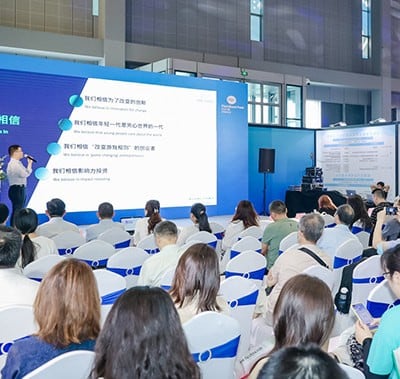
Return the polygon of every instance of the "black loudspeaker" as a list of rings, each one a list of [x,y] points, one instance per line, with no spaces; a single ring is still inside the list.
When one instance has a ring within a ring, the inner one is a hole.
[[[258,171],[261,173],[274,173],[275,169],[275,149],[270,149],[260,148],[259,151],[259,166]]]

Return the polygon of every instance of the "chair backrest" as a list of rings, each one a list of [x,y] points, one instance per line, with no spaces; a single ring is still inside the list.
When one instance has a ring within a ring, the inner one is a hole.
[[[251,236],[261,241],[263,235],[263,231],[262,227],[258,226],[250,226],[239,233],[238,238],[239,240],[247,236]]]
[[[54,266],[61,261],[66,257],[58,255],[52,254],[50,255],[44,256],[38,259],[33,261],[23,268],[23,275],[29,278],[40,282],[48,271]]]
[[[72,255],[78,247],[82,245],[86,242],[84,237],[80,233],[73,231],[68,230],[61,233],[53,237],[52,239],[55,243],[59,253],[59,255]]]
[[[121,295],[126,291],[127,285],[124,277],[112,272],[105,269],[93,270],[96,281],[101,301],[101,319],[103,324],[109,311],[114,303],[118,298]]]
[[[234,366],[240,338],[240,326],[237,320],[232,317],[222,314],[216,312],[206,311],[195,316],[190,320],[182,325],[188,342],[190,352],[201,371],[201,377],[205,379],[230,379],[234,378]]]
[[[137,247],[127,247],[120,250],[114,254],[108,259],[106,269],[110,271],[118,274],[125,277],[127,288],[134,287],[137,283],[141,268],[145,260],[149,258],[150,256],[146,251],[141,248]]]
[[[344,266],[357,262],[362,258],[362,254],[363,248],[361,244],[357,238],[351,238],[346,241],[337,247],[333,260],[333,267],[335,280],[334,284],[333,293],[337,292],[339,288],[342,276]]]
[[[234,276],[240,276],[251,280],[259,289],[263,282],[264,277],[266,270],[266,260],[264,256],[258,253],[253,250],[249,250],[241,253],[233,258],[227,263],[225,271],[225,277],[228,278]]]
[[[365,375],[359,370],[355,368],[345,364],[341,363],[338,364],[347,375],[348,377],[348,379],[365,379]]]
[[[370,233],[366,231],[363,230],[356,233],[355,232],[355,236],[358,238],[362,245],[364,249],[368,248],[369,246]]]
[[[325,228],[326,227],[332,227],[336,225],[335,221],[334,216],[331,215],[326,213],[322,213],[321,215],[324,221]]]
[[[31,306],[15,305],[13,306],[5,306],[0,308],[0,371],[6,362],[8,350],[16,340],[31,335],[37,331],[37,327],[34,320],[33,308]]]
[[[150,234],[142,239],[138,242],[137,247],[139,247],[145,250],[147,253],[152,254],[158,253],[160,251],[156,244],[154,234]]]
[[[186,242],[195,241],[199,241],[207,244],[215,249],[216,249],[217,245],[217,237],[213,234],[209,232],[205,231],[200,231],[191,235],[186,239],[185,244]]]
[[[261,219],[260,222],[260,227],[262,228],[263,232],[267,226],[271,223],[274,222],[273,220],[269,219]]]
[[[369,311],[374,318],[380,318],[386,310],[396,305],[400,304],[400,299],[398,299],[391,290],[387,280],[384,280],[373,288],[368,296],[366,306]]]
[[[72,379],[70,378],[79,379],[87,379],[89,376],[93,365],[95,354],[93,351],[81,350],[77,350],[62,354],[54,358],[23,377],[23,379]]]
[[[248,250],[253,250],[259,252],[261,252],[261,242],[256,238],[252,236],[246,236],[234,243],[231,248],[230,255],[230,259],[231,259],[242,252]]]
[[[352,276],[352,296],[351,303],[362,303],[366,306],[367,299],[369,294],[375,286],[384,280],[382,266],[381,268],[380,257],[381,256],[377,255],[376,256],[372,256],[360,263],[354,268]]]
[[[302,273],[312,276],[316,277],[320,279],[326,283],[331,290],[332,291],[333,290],[335,277],[333,271],[319,264],[308,267]]]
[[[216,222],[209,222],[209,224],[213,235],[214,234],[217,238],[218,240],[222,240],[224,236],[225,229],[226,229],[223,225]]]
[[[248,350],[250,345],[250,335],[252,324],[253,316],[257,300],[259,288],[252,282],[248,279],[238,276],[233,276],[226,279],[221,282],[220,291],[221,294],[229,304],[231,313],[229,314],[239,322],[241,330],[241,336],[237,355],[240,359]]]
[[[87,242],[76,249],[74,253],[74,257],[87,263],[93,268],[102,268],[106,267],[108,259],[115,253],[115,249],[113,245],[107,242],[100,240],[93,240],[88,242]]]
[[[126,231],[121,228],[117,227],[113,227],[113,228],[108,229],[102,233],[97,237],[97,239],[105,241],[113,245],[115,249],[120,249],[124,248],[129,247],[131,240],[131,235]]]
[[[173,267],[165,271],[161,278],[160,279],[160,287],[165,290],[168,291],[170,290],[175,273],[176,269],[177,268]]]
[[[282,239],[279,245],[279,254],[282,254],[283,252],[296,245],[298,245],[298,241],[297,236],[298,238],[298,233],[299,232],[296,231],[292,232]]]

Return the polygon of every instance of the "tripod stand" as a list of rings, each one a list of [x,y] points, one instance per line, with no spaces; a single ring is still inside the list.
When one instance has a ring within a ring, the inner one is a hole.
[[[267,172],[264,171],[263,173],[264,177],[263,186],[263,210],[262,214],[263,216],[267,216],[266,203],[266,186],[267,176]]]

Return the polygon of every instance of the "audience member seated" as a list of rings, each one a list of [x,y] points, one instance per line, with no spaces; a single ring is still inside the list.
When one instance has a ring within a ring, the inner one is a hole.
[[[6,204],[2,203],[0,203],[0,224],[1,224],[5,225],[8,219],[9,214],[9,210]]]
[[[386,198],[383,190],[378,188],[379,189],[375,189],[372,193],[373,197],[373,201],[375,205],[374,209],[372,210],[370,218],[372,223],[372,229],[370,241],[369,245],[373,244],[372,243],[372,237],[377,219],[377,213],[387,206],[392,206],[392,203],[386,201]]]
[[[49,238],[42,236],[37,236],[36,231],[38,224],[38,217],[35,211],[29,208],[23,208],[16,212],[14,219],[15,228],[22,232],[23,240],[20,259],[18,259],[17,266],[21,268],[21,269],[33,261],[47,255],[54,254],[58,254],[58,251],[54,241]]]
[[[52,268],[44,278],[40,285],[38,293],[34,303],[34,314],[39,330],[35,335],[16,341],[9,350],[6,363],[2,371],[2,379],[20,379],[33,370],[63,353],[76,350],[94,350],[95,341],[100,329],[100,301],[95,278],[89,265],[74,259],[66,259]]]
[[[375,184],[373,184],[370,186],[372,194],[376,189],[379,189],[383,191],[384,197],[386,199],[388,194],[390,190],[390,186],[385,184],[383,181],[379,181]]]
[[[112,228],[117,227],[124,229],[124,227],[121,223],[113,221],[114,214],[114,209],[112,204],[107,202],[103,202],[98,206],[98,210],[96,214],[99,220],[99,223],[89,226],[86,231],[86,241],[90,241],[96,239],[99,235],[107,230]]]
[[[335,255],[335,250],[342,244],[350,239],[354,239],[357,241],[359,241],[357,237],[351,232],[350,227],[354,217],[354,212],[352,207],[347,204],[343,204],[338,207],[334,217],[336,225],[332,228],[325,228],[322,235],[317,244],[321,250],[328,254],[332,259]]]
[[[267,225],[264,231],[262,241],[262,253],[267,259],[267,268],[270,269],[278,257],[279,253],[279,245],[282,239],[291,233],[298,230],[298,221],[287,218],[287,209],[285,203],[279,200],[275,200],[270,203],[269,206],[270,217],[274,222]]]
[[[200,203],[196,203],[192,205],[190,213],[190,218],[193,223],[192,225],[183,228],[179,235],[177,244],[181,246],[186,242],[187,238],[196,233],[200,231],[206,231],[212,233],[211,226],[210,228],[208,217],[206,211],[206,207]]]
[[[346,379],[348,377],[332,356],[322,350],[316,344],[308,344],[297,346],[289,346],[281,349],[272,354],[259,373],[258,379],[280,379],[284,378],[289,379]]]
[[[65,203],[61,199],[55,198],[46,203],[46,208],[47,208],[45,212],[49,218],[49,221],[39,225],[36,231],[37,234],[46,237],[51,238],[65,231],[69,230],[74,231],[79,233],[79,228],[74,224],[70,222],[64,220],[63,218],[66,213]]]
[[[137,245],[140,240],[154,232],[154,229],[157,224],[162,221],[160,213],[160,204],[158,200],[148,200],[145,205],[145,217],[138,220],[135,225],[134,240],[134,244]]]
[[[149,378],[200,379],[200,372],[189,351],[188,345],[176,310],[168,293],[160,288],[140,287],[133,287],[120,296],[114,304],[105,322],[96,344],[96,356],[91,378],[116,379]]]
[[[353,220],[350,225],[351,231],[355,234],[361,231],[366,231],[370,233],[372,229],[372,223],[368,214],[368,212],[364,202],[360,195],[354,194],[356,195],[349,196],[347,200],[347,204],[351,206],[354,212]]]
[[[400,306],[398,305],[388,309],[383,315],[376,332],[373,336],[369,328],[358,320],[355,327],[355,335],[358,342],[363,345],[364,367],[364,372],[367,379],[377,379],[398,378],[398,371],[393,353],[395,349],[400,348],[400,330],[399,326],[400,312]],[[400,244],[395,247],[385,251],[381,257],[381,264],[384,272],[384,276],[388,281],[390,287],[396,298],[400,298]]]
[[[264,364],[272,354],[282,348],[290,346],[297,346],[303,344],[312,342],[327,351],[328,343],[333,327],[335,318],[335,314],[331,291],[327,285],[321,280],[315,277],[303,274],[299,274],[286,281],[281,290],[273,311],[273,329],[275,341],[272,350],[258,361],[250,374],[249,378],[256,378],[258,373]]]
[[[222,251],[228,251],[237,240],[239,234],[244,230],[252,226],[259,226],[259,218],[255,210],[253,205],[250,201],[246,200],[241,200],[237,205],[235,213],[232,218],[225,231],[224,237],[222,241]]]
[[[394,200],[393,206],[397,208],[397,215],[394,217],[389,217],[386,221],[383,228],[382,232],[382,236],[384,240],[388,241],[393,240],[400,238],[400,196],[397,196]]]
[[[335,204],[333,202],[331,198],[327,195],[323,195],[318,198],[318,212],[320,213],[324,213],[334,216],[335,213],[337,208]]]
[[[299,222],[298,241],[300,246],[287,250],[282,254],[278,258],[268,274],[267,279],[267,287],[272,288],[271,293],[267,296],[265,320],[268,325],[272,325],[272,314],[279,295],[285,283],[294,276],[301,273],[307,268],[314,265],[323,263],[327,266],[331,267],[332,261],[331,257],[321,250],[316,244],[324,230],[324,221],[321,215],[317,213],[303,215]],[[321,259],[320,263],[317,259]],[[310,251],[311,255],[307,252]]]
[[[20,254],[22,243],[22,235],[17,229],[8,227],[4,225],[0,225],[0,302],[0,306],[14,305],[17,304],[32,305],[34,301],[39,285],[38,283],[23,276],[20,270],[15,267]]]
[[[170,293],[175,304],[182,323],[187,321],[197,314],[206,311],[215,311],[224,313],[229,315],[229,306],[222,296],[218,295],[220,285],[219,262],[218,257],[214,249],[206,244],[202,243],[198,243],[189,247],[181,257],[177,266]]]
[[[400,220],[400,214],[394,215],[392,216],[386,215],[386,207],[377,213],[377,219],[373,235],[373,247],[376,248],[378,254],[382,254],[386,250],[394,247],[400,243],[400,238],[392,240],[385,240],[383,234],[383,225],[389,222],[394,219]]]
[[[160,286],[163,274],[168,270],[176,267],[181,254],[179,247],[176,243],[177,242],[178,234],[177,226],[172,221],[162,221],[156,225],[154,232],[156,244],[160,250],[160,252],[152,256],[145,261],[142,266],[138,280],[138,285]]]

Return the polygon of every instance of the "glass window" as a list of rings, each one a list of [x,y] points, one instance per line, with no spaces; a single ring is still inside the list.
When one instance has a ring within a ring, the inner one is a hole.
[[[274,125],[281,125],[281,86],[276,84],[247,82],[248,90],[248,120],[250,123],[254,123]]]
[[[175,70],[175,75],[179,76],[196,77],[196,73],[192,72],[188,72],[184,71]]]
[[[286,125],[293,127],[302,127],[302,87],[300,86],[286,85]]]
[[[280,108],[275,106],[271,106],[267,105],[269,106],[263,106],[263,123],[266,124],[275,124],[275,125],[280,123]]]
[[[261,102],[261,86],[263,86],[259,83],[247,83],[248,89],[248,101],[251,102]]]
[[[372,35],[371,28],[371,0],[361,0],[362,16],[361,44],[362,56],[363,59],[367,59],[371,58],[371,39]]]
[[[263,1],[261,0],[250,0],[250,39],[253,41],[262,41],[262,33],[263,13]]]

